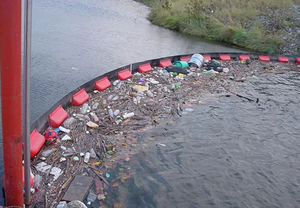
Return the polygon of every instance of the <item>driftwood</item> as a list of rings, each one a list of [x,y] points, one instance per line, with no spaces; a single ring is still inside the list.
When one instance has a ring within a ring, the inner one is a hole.
[[[109,186],[109,184],[107,180],[101,175],[97,169],[91,166],[88,167],[103,181]]]

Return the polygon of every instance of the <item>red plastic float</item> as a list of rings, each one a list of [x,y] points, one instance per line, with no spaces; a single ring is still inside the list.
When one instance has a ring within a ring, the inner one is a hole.
[[[61,105],[59,105],[49,116],[49,123],[51,127],[56,128],[60,126],[68,116],[67,112],[63,109]]]
[[[95,85],[95,89],[99,91],[103,91],[111,86],[111,82],[109,81],[107,77],[105,77],[101,79],[97,81],[96,81]]]
[[[121,71],[118,72],[118,79],[120,80],[124,80],[128,79],[132,77],[132,75],[128,67],[127,69],[125,69]]]
[[[288,57],[280,57],[282,56],[278,57],[278,61],[284,63],[288,63],[289,62]]]
[[[39,133],[35,128],[31,133],[30,136],[30,157],[32,158],[36,155],[38,154],[45,142],[45,137]]]
[[[263,62],[270,62],[270,57],[268,56],[259,56],[258,59]]]
[[[203,55],[204,60],[206,61],[210,61],[211,60],[211,56],[209,55]]]
[[[72,100],[72,105],[75,106],[79,106],[81,105],[89,99],[89,95],[87,93],[84,88],[82,89],[73,95]]]
[[[224,61],[230,61],[231,59],[230,55],[226,54],[222,54],[219,56],[219,60]]]
[[[172,63],[170,59],[163,59],[165,60],[161,60],[160,59],[159,66],[164,68],[172,65]]]
[[[248,55],[239,55],[239,58],[241,61],[250,60],[250,56]]]
[[[139,65],[138,72],[142,73],[146,73],[152,71],[153,70],[150,64],[151,63],[144,63],[146,64]]]
[[[184,61],[188,62],[189,61],[191,57],[189,56],[183,56],[185,57],[180,57],[180,61]]]

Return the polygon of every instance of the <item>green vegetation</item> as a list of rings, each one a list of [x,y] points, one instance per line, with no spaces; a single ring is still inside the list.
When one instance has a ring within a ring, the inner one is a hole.
[[[287,28],[293,26],[294,14],[287,10],[296,4],[300,4],[300,0],[210,0],[137,0],[153,8],[152,9],[148,19],[153,23],[173,30],[179,31],[184,33],[201,37],[205,39],[228,43],[255,51],[273,53],[278,53],[283,42],[282,38]]]

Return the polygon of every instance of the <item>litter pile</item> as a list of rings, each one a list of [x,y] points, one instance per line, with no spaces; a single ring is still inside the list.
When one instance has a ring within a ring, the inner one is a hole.
[[[251,61],[248,59],[244,60],[222,61],[213,60],[196,53],[188,62],[178,61],[169,66],[161,67],[155,67],[148,73],[134,73],[130,79],[113,81],[112,86],[103,91],[96,90],[90,93],[86,102],[80,106],[72,106],[66,109],[69,116],[59,128],[48,128],[45,133],[46,143],[41,151],[32,160],[32,171],[35,176],[32,190],[33,194],[33,207],[57,207],[61,208],[72,207],[105,207],[109,206],[122,207],[119,202],[107,203],[109,190],[116,188],[133,175],[128,165],[132,156],[137,152],[143,141],[143,132],[155,125],[159,124],[163,120],[182,116],[183,112],[193,112],[193,106],[203,102],[203,96],[210,94],[220,94],[238,96],[246,101],[260,102],[258,99],[245,96],[241,87],[245,81],[258,78],[259,73],[282,73],[288,70],[297,70],[296,65],[279,63],[263,63],[256,60]],[[116,167],[118,171],[113,171]]]

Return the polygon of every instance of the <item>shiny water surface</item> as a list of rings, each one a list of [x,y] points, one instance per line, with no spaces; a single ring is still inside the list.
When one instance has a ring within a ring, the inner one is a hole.
[[[215,95],[208,98],[200,99],[202,104],[194,107],[194,112],[187,112],[180,118],[165,123],[145,133],[144,137],[146,141],[142,148],[131,160],[131,170],[134,174],[129,180],[111,193],[113,198],[108,200],[111,204],[119,202],[125,207],[135,208],[150,207],[167,207],[190,208],[195,207],[246,208],[268,207],[277,208],[300,208],[300,111],[300,83],[299,72],[289,72],[284,74],[266,74],[242,84],[243,95],[260,99],[259,104],[233,96]]]

